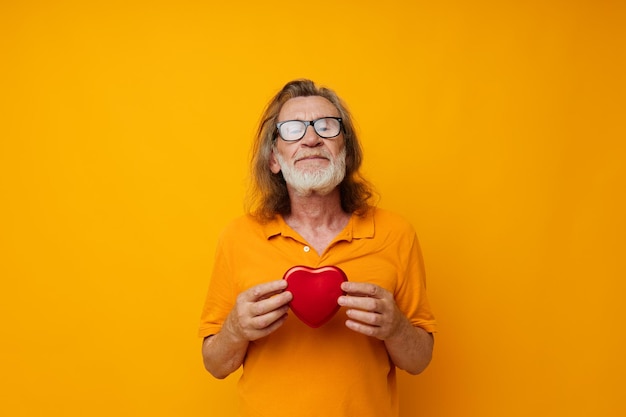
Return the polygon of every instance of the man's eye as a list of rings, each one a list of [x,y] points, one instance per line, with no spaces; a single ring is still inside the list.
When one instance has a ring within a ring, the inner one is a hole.
[[[316,123],[315,128],[316,126],[316,130],[321,132],[329,130],[329,127],[327,122],[325,121],[320,122]]]

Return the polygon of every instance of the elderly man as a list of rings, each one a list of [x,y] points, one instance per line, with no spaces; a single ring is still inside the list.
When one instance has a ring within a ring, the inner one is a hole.
[[[202,349],[205,367],[215,378],[224,378],[243,365],[243,372],[238,385],[242,416],[271,416],[378,417],[398,415],[396,367],[413,374],[421,373],[431,360],[435,322],[427,299],[423,264],[417,237],[411,225],[400,217],[370,204],[371,188],[358,172],[363,155],[347,108],[332,90],[318,87],[310,80],[297,80],[289,83],[271,100],[263,116],[254,145],[252,162],[253,182],[249,213],[231,223],[221,235],[199,333],[204,339]],[[313,268],[329,266],[340,268],[348,280],[339,284],[341,293],[336,300],[338,312],[318,327],[311,327],[288,311],[294,304],[295,291],[283,277],[286,271],[297,265]]]

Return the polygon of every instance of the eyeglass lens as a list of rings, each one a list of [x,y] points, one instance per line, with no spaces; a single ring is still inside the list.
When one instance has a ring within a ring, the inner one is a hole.
[[[315,131],[321,138],[331,138],[339,135],[341,128],[341,123],[339,118],[326,117],[328,118],[321,118],[311,122],[299,121],[300,120],[287,121],[279,124],[279,133],[282,138],[287,141],[293,141],[301,139],[306,134],[306,130],[309,124],[312,124]]]

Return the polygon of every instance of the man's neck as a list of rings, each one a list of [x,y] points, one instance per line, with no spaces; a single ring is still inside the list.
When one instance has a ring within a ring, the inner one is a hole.
[[[339,228],[340,231],[345,225],[347,219],[351,216],[344,212],[341,206],[339,190],[337,189],[326,195],[320,195],[314,194],[307,196],[290,195],[291,205],[291,213],[285,217],[285,221],[292,227],[305,228],[312,230],[321,229],[331,230]]]
[[[327,195],[319,195],[301,196],[291,195],[291,213],[284,217],[285,221],[290,227],[296,231],[321,255],[336,236],[343,230],[350,220],[350,214],[343,211],[341,206],[339,190],[337,189]]]

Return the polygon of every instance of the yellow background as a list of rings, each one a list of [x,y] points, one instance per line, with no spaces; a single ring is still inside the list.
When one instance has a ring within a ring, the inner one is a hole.
[[[203,371],[196,331],[218,233],[228,220],[241,213],[251,138],[263,106],[287,80],[306,76],[335,89],[351,106],[365,147],[365,172],[381,194],[380,205],[406,215],[418,229],[427,263],[430,294],[440,326],[433,363],[421,377],[401,376],[402,416],[625,416],[625,224],[626,5],[621,1],[332,1],[304,2],[116,1],[88,2],[3,0],[0,4],[0,389],[1,416],[229,416],[234,408],[236,376],[218,382]]]

